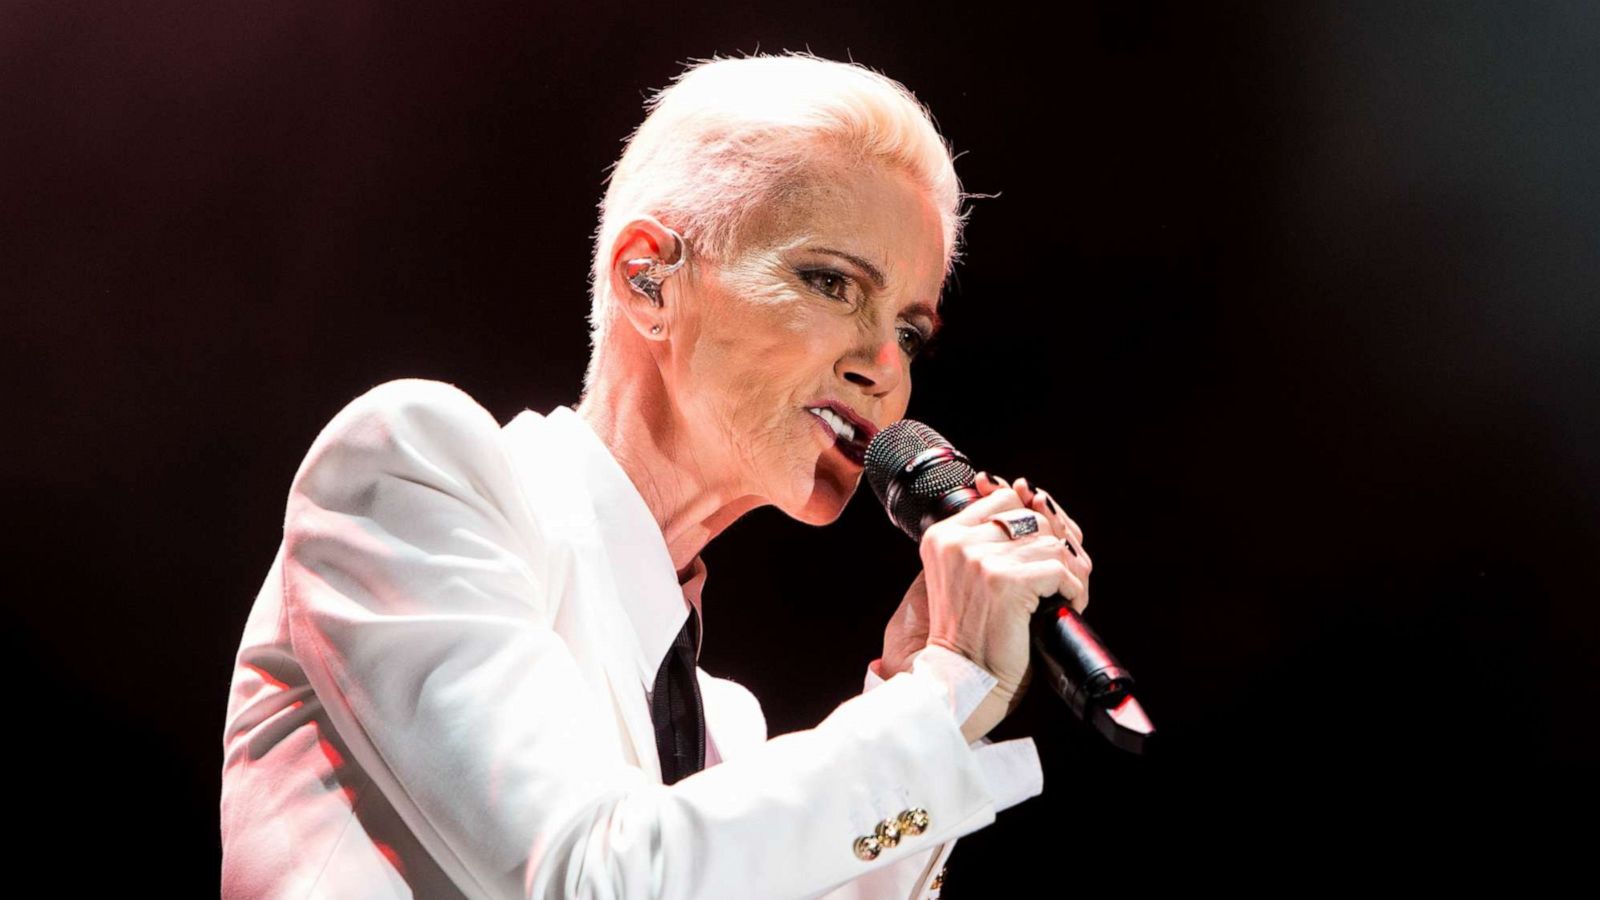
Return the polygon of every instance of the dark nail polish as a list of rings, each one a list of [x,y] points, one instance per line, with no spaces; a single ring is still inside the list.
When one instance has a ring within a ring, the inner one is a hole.
[[[1053,514],[1059,513],[1050,497],[1046,496],[1045,499],[1047,506]]]
[[[1075,556],[1079,556],[1078,552],[1070,541],[1064,541],[1069,550]]]

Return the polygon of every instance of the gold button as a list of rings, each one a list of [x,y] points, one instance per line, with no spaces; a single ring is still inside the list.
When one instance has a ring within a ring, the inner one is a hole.
[[[902,835],[902,830],[898,818],[888,818],[876,825],[875,836],[884,848],[891,848],[897,846]]]
[[[946,871],[945,867],[941,867],[940,871],[937,873],[929,886],[930,889],[937,889],[941,888],[945,877]]]
[[[930,826],[930,818],[928,812],[924,809],[919,807],[906,810],[899,815],[898,820],[902,834],[910,835],[920,835]]]
[[[876,859],[882,851],[882,844],[877,838],[871,835],[866,835],[857,839],[854,845],[855,854],[864,861],[870,861]]]

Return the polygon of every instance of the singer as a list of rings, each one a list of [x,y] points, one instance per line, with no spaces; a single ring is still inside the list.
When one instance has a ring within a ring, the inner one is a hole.
[[[699,60],[655,95],[610,176],[595,237],[591,290],[591,359],[577,406],[522,412],[503,426],[467,394],[444,382],[408,378],[377,385],[342,408],[317,436],[289,486],[282,541],[244,628],[227,703],[220,802],[224,897],[509,898],[917,898],[937,896],[953,843],[1044,788],[1032,738],[993,742],[985,735],[1017,705],[1030,680],[1029,614],[1057,591],[1084,610],[1091,566],[1080,529],[1048,495],[1025,482],[979,477],[980,499],[929,528],[919,544],[923,568],[885,628],[883,656],[866,664],[862,689],[811,729],[770,737],[758,700],[741,685],[699,669],[705,545],[750,510],[769,504],[812,526],[833,523],[859,487],[868,440],[908,409],[912,361],[937,332],[940,290],[959,254],[964,200],[948,148],[922,104],[900,83],[859,65],[790,54]],[[794,574],[831,577],[797,558]]]

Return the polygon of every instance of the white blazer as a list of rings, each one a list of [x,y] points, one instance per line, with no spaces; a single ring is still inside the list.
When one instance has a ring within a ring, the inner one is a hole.
[[[743,686],[697,669],[708,724],[707,768],[669,786],[662,783],[647,695],[658,667],[706,579],[699,557],[681,585],[657,522],[605,444],[571,408],[521,413],[504,427],[465,393],[446,383],[405,378],[376,386],[341,410],[314,441],[289,490],[282,543],[252,608],[239,647],[226,713],[220,806],[224,897],[450,898],[920,898],[936,896],[940,871],[957,838],[992,823],[998,811],[1042,792],[1042,774],[1032,738],[966,743],[958,725],[994,683],[992,675],[956,654],[933,647],[915,656],[913,670],[884,681],[869,669],[862,694],[845,701],[816,727],[768,739],[760,704]],[[857,839],[915,809],[928,815],[924,833],[887,840],[874,858]]]

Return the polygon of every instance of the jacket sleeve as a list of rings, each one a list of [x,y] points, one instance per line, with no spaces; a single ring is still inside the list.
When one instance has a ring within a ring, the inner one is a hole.
[[[671,785],[662,785],[622,759],[611,731],[609,699],[594,692],[548,619],[553,605],[542,570],[544,543],[501,448],[498,422],[464,393],[445,383],[408,379],[377,386],[339,412],[314,442],[291,487],[285,522],[284,598],[293,648],[327,714],[359,762],[465,895],[486,898],[810,897],[983,827],[995,817],[995,799],[978,753],[967,744],[951,714],[944,686],[926,672],[905,672],[842,704],[814,728],[779,736]],[[855,854],[855,839],[912,806],[929,811],[929,828],[866,861]]]
[[[1031,737],[1016,738],[996,743],[984,735],[970,744],[994,800],[996,814],[1042,793],[1042,768],[1035,743]],[[912,667],[916,672],[927,668],[944,692],[945,700],[956,722],[963,724],[997,682],[994,676],[969,659],[942,647],[930,645],[912,656]],[[869,691],[885,683],[875,666],[881,661],[875,660],[868,667],[863,691]]]
[[[986,736],[970,743],[995,804],[996,813],[1042,793],[1042,770],[1035,743],[1031,738],[1019,738],[996,743]],[[943,870],[957,840],[953,837],[891,866],[868,874],[826,895],[825,900],[865,900],[890,897],[918,900],[939,895],[931,892],[936,874]],[[943,648],[932,645],[912,656],[912,669],[916,672],[928,671],[939,683],[954,721],[963,723],[996,683],[994,676],[968,659]],[[868,666],[863,689],[868,692],[886,683],[877,670],[878,659]]]

